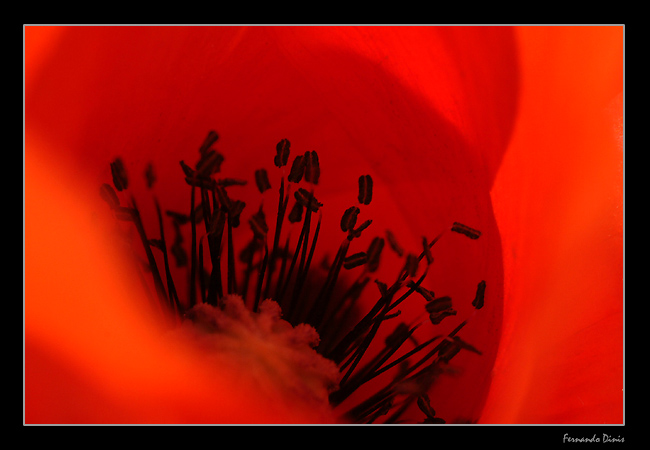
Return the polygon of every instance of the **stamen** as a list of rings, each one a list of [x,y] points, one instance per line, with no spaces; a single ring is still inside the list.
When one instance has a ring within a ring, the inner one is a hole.
[[[373,181],[370,175],[364,175],[359,177],[358,183],[359,185],[359,189],[358,200],[360,204],[369,205],[372,199],[373,187]]]
[[[183,240],[182,235],[180,231],[180,227],[179,223],[174,221],[173,224],[175,228],[175,239],[173,244],[170,250],[175,260],[176,267],[186,267],[188,263],[188,257],[186,252],[182,245]]]
[[[307,256],[307,261],[304,266],[300,272],[299,284],[296,288],[296,296],[299,296],[302,288],[304,284],[307,279],[307,275],[309,272],[309,267],[311,266],[311,262],[314,257],[314,252],[316,249],[316,244],[318,241],[318,237],[320,233],[320,228],[323,217],[320,214],[318,217],[318,221],[316,224],[316,230],[314,230],[314,236],[312,239],[311,247],[309,250],[309,256]],[[306,243],[303,247],[303,252],[306,247]],[[301,265],[302,267],[302,260]]]
[[[304,237],[301,252],[301,256],[297,274],[297,283],[294,289],[294,297],[298,297],[296,290],[299,292],[306,277],[306,274],[304,273],[305,267],[305,263],[307,255],[307,249],[309,241],[310,228],[311,224],[311,211],[307,209],[307,211],[303,225],[303,229]]]
[[[425,415],[432,418],[435,417],[435,410],[431,407],[430,402],[430,400],[427,394],[423,394],[418,397],[418,398],[417,402],[418,406]]]
[[[438,335],[428,340],[423,343],[418,345],[413,349],[385,366],[379,369],[370,377],[368,381],[373,378],[385,372],[407,360],[409,358],[422,350],[437,340],[442,336]],[[411,334],[409,337],[413,336]]]
[[[326,357],[340,364],[348,353],[353,347],[353,343],[371,326],[376,316],[385,305],[387,297],[387,285],[378,280],[374,280],[379,289],[381,294],[380,298],[373,307],[336,345],[333,350],[326,354]]]
[[[214,150],[209,150],[204,153],[199,161],[196,166],[196,177],[201,178],[206,177],[212,174],[220,172],[220,168],[223,161],[224,161],[224,156]]]
[[[425,271],[415,283],[412,282],[408,283],[410,289],[400,297],[393,303],[392,303],[388,309],[388,312],[392,310],[409,297],[419,287],[426,277],[428,272],[426,269]],[[400,283],[403,281],[401,277],[395,285],[400,287]]]
[[[218,303],[218,298],[223,298],[223,289],[221,275],[221,244],[226,224],[226,212],[215,204],[214,199],[214,191],[213,198],[214,209],[210,220],[208,232],[208,240],[212,265],[212,270],[208,287],[207,298],[207,303],[216,306]]]
[[[433,257],[430,250],[429,244],[426,237],[422,236],[423,248],[423,252],[427,260],[427,264],[430,265],[433,263]]]
[[[147,188],[151,189],[155,183],[157,179],[154,169],[154,168],[152,163],[148,163],[144,172],[146,184]]]
[[[367,364],[356,372],[355,376],[351,377],[345,385],[341,389],[330,396],[330,400],[336,404],[340,403],[362,385],[374,378],[377,372],[381,367],[401,346],[413,333],[417,328],[417,326],[411,329],[404,323],[400,323],[390,335],[385,340],[385,346],[383,350]],[[346,365],[352,360],[350,359]]]
[[[304,225],[300,234],[296,249],[293,254],[293,257],[289,269],[288,273],[285,280],[281,291],[279,296],[277,297],[277,301],[281,304],[289,284],[293,270],[297,261],[303,241],[305,238],[305,228]],[[293,309],[295,305],[294,304],[294,299],[292,296],[290,305],[285,313],[291,317],[294,313]]]
[[[199,282],[201,298],[201,303],[207,303],[207,292],[205,284],[205,277],[203,276],[204,268],[203,261],[204,263],[203,248],[202,238],[199,242],[199,252],[198,256],[199,268]]]
[[[406,260],[404,270],[409,277],[413,277],[416,275],[419,262],[419,261],[418,257],[413,254],[409,253],[411,254],[408,254]]]
[[[131,220],[134,222],[144,248],[154,281],[155,288],[160,300],[163,304],[167,304],[169,300],[166,292],[154,257],[143,225],[134,199],[132,197],[131,201],[134,207],[130,208]]]
[[[376,334],[382,321],[381,319],[373,322],[373,324],[370,330],[357,349],[352,357],[353,361],[350,367],[339,383],[342,387],[362,358]],[[385,305],[380,313],[378,317],[383,318],[386,314],[391,300],[397,290],[394,285],[386,292],[382,294],[383,302]]]
[[[185,224],[189,222],[190,218],[189,216],[185,214],[167,210],[165,214],[173,219],[174,223],[181,225]]]
[[[213,130],[211,130],[208,134],[204,141],[199,149],[199,153],[202,155],[219,139],[219,135]]]
[[[476,309],[480,309],[483,307],[484,303],[484,297],[486,285],[486,283],[483,279],[478,285],[475,298],[472,302],[472,304],[475,308]]]
[[[418,285],[412,281],[410,281],[406,284],[411,288],[413,289],[417,292],[424,297],[427,302],[431,302],[435,300],[435,296],[434,292]]]
[[[400,346],[402,342],[407,341],[408,337],[416,329],[414,328],[411,332],[407,325],[402,322],[396,327],[390,335],[386,337],[385,341],[385,345],[390,348],[395,348]]]
[[[182,160],[179,162],[184,173],[187,179],[188,178],[195,178],[195,171]]]
[[[260,193],[264,193],[267,190],[271,188],[271,186],[268,177],[267,171],[264,169],[259,169],[255,171],[255,176],[256,184]]]
[[[235,226],[232,221],[231,222],[230,213],[228,216],[228,278],[227,276],[228,284],[228,294],[234,294],[237,290],[235,267],[234,247],[233,238],[233,229]],[[239,224],[239,220],[237,220],[237,224]]]
[[[149,239],[149,243],[151,246],[160,250],[164,250],[162,249],[164,248],[163,241],[159,239],[150,238],[152,239]]]
[[[261,298],[262,288],[264,277],[268,261],[268,257],[269,253],[268,248],[265,244],[264,251],[264,255],[258,278],[256,294],[253,309],[254,312],[257,312]]]
[[[200,213],[205,225],[206,232],[209,234],[210,226],[210,220],[212,215],[210,206],[209,197],[209,192],[205,189],[201,189],[201,203],[197,209],[200,208]]]
[[[113,181],[114,186],[118,191],[122,191],[128,187],[128,180],[126,171],[121,158],[118,157],[110,164]]]
[[[344,322],[344,318],[351,312],[353,302],[357,301],[370,279],[369,277],[364,277],[362,273],[360,276],[337,302],[333,303],[325,312],[324,314],[317,318],[313,325],[323,333],[319,347],[319,351],[325,354],[329,351],[331,342],[330,338],[334,338],[335,332],[328,333],[330,330],[331,321],[336,320],[339,322]]]
[[[186,177],[185,179],[186,183],[190,186],[197,187],[203,189],[211,190],[216,184],[215,180],[210,178],[200,177]]]
[[[319,207],[324,206],[316,199],[312,193],[303,188],[299,188],[299,190],[293,194],[297,202],[298,202],[303,206],[307,208],[312,212],[318,212]]]
[[[227,272],[228,293],[231,294],[235,293],[237,289],[236,285],[235,262],[233,240],[233,228],[239,227],[240,223],[240,216],[243,210],[246,205],[245,202],[238,200],[232,200],[229,198],[225,189],[221,187],[217,187],[217,193],[222,204],[227,209],[228,241],[228,274]]]
[[[426,368],[409,378],[406,378],[410,375],[434,356],[441,350],[446,348],[450,343],[446,339],[442,341],[427,354],[414,364],[398,375],[388,388],[390,388],[398,383],[416,378],[428,369]],[[447,338],[453,338],[468,322],[464,321],[447,335]]]
[[[301,155],[295,157],[294,161],[293,161],[289,176],[288,177],[288,181],[295,183],[299,183],[303,176],[305,171],[306,161]]]
[[[287,258],[288,260],[289,237],[287,237],[283,251],[282,256],[282,260],[279,274],[278,275],[278,279],[276,285],[275,298],[278,302],[281,298],[281,289],[283,285],[283,281],[286,268]]]
[[[360,213],[360,209],[354,206],[347,209],[344,213],[340,222],[340,226],[343,232],[346,232],[353,229],[356,223],[358,214]]]
[[[378,269],[380,257],[382,251],[384,246],[384,239],[379,237],[375,237],[372,241],[369,247],[367,252],[368,256],[367,268],[368,272],[373,273]]]
[[[296,201],[288,217],[289,222],[292,223],[296,223],[301,221],[302,219],[303,211],[304,207],[303,206],[300,202]]]
[[[330,269],[326,280],[320,291],[308,318],[307,323],[314,323],[317,317],[321,317],[324,313],[329,303],[341,269],[349,247],[350,240],[346,238],[340,246],[334,261]]]
[[[393,251],[397,253],[399,257],[403,256],[404,252],[403,248],[399,246],[395,236],[390,230],[386,230],[386,235],[389,245]]]
[[[382,299],[386,297],[388,292],[388,288],[387,284],[380,281],[379,280],[375,280],[376,285],[377,285],[379,290],[382,297]]]
[[[204,220],[204,214],[203,216],[204,208],[203,203],[199,203],[195,208],[191,215],[191,216],[197,224],[203,220]]]
[[[215,181],[214,184],[221,186],[223,187],[238,186],[243,186],[247,185],[248,181],[239,179],[231,178],[223,178]],[[214,183],[206,183],[206,188],[211,187]]]
[[[447,422],[443,419],[435,416],[436,414],[435,410],[431,407],[430,402],[429,396],[425,393],[418,396],[417,400],[417,404],[420,410],[424,413],[426,417],[423,423],[428,424],[443,424]]]
[[[392,402],[394,395],[394,390],[389,387],[386,387],[373,395],[369,398],[348,411],[345,416],[350,418],[355,422],[359,423],[379,408],[382,412],[384,410],[383,405],[389,404],[392,408]]]
[[[477,239],[481,236],[481,232],[479,231],[457,222],[455,222],[450,230],[458,233],[463,234],[471,239]]]
[[[449,309],[438,312],[434,312],[430,313],[429,318],[432,324],[436,325],[440,324],[443,319],[447,317],[452,315],[456,315],[458,313],[454,310],[452,309]]]
[[[454,335],[453,339],[453,343],[462,349],[464,349],[480,355],[483,353],[470,344],[466,342],[459,337]]]
[[[285,182],[284,177],[282,177],[279,191],[278,210],[276,218],[276,225],[269,265],[269,269],[266,287],[264,291],[264,297],[268,298],[272,279],[275,268],[279,243],[284,219],[288,202],[289,194],[285,196],[284,192],[285,188]],[[302,211],[300,211],[300,215],[302,215]],[[278,279],[278,284],[281,282]]]
[[[456,342],[453,338],[452,340],[446,339],[441,344],[442,346],[439,350],[439,358],[446,363],[449,363],[450,360],[459,353],[461,349],[461,345],[456,345]]]
[[[318,184],[319,179],[320,175],[320,168],[319,163],[318,156],[316,151],[307,151],[304,156],[305,166],[305,171],[304,175],[305,181],[309,182],[313,184]]]
[[[227,209],[217,201],[217,197],[216,186],[211,190],[212,204],[212,208],[214,212],[212,219],[216,219],[217,223],[215,232],[211,233],[214,251],[213,252],[211,247],[212,270],[210,277],[210,283],[208,289],[208,303],[216,307],[219,299],[223,298],[223,285],[221,273],[221,255],[223,235],[226,225],[227,215]],[[218,210],[219,214],[215,216]]]
[[[289,155],[290,151],[290,142],[286,139],[282,139],[276,146],[277,154],[274,159],[274,164],[278,167],[282,167],[287,165]]]
[[[452,308],[452,299],[447,296],[437,298],[433,300],[429,300],[425,306],[426,311],[430,313],[439,313],[448,310]],[[432,293],[431,291],[428,292]]]
[[[263,241],[265,240],[268,232],[268,226],[266,223],[264,211],[261,204],[258,212],[253,215],[249,221],[250,226],[256,238]]]
[[[372,221],[373,220],[366,220],[356,229],[350,230],[348,236],[348,240],[352,240],[355,238],[359,238],[361,235],[362,231],[363,231],[371,225]]]
[[[163,258],[167,283],[167,290],[169,294],[170,306],[172,311],[176,311],[179,316],[183,312],[180,303],[173,280],[169,264],[164,231],[161,209],[158,201],[155,200],[156,211],[157,213],[161,238],[160,240],[161,245],[160,247],[163,252]]]
[[[403,400],[400,407],[390,416],[385,420],[384,424],[395,424],[399,423],[398,419],[411,405],[415,396],[411,395],[404,400]],[[423,390],[425,389],[420,389]]]
[[[390,319],[392,319],[401,315],[401,310],[399,310],[394,313],[388,314],[389,313],[385,314],[383,317],[379,317],[376,319],[382,321],[387,321]]]
[[[312,243],[306,262],[303,267],[303,260],[305,255],[307,244],[307,240],[303,245],[303,251],[299,268],[296,284],[294,288],[294,302],[297,300],[308,277],[309,270],[319,235],[322,219],[322,215],[319,214],[317,225],[313,236]],[[308,212],[306,222],[309,221],[310,212]],[[301,312],[297,317],[302,317],[302,309]],[[309,230],[309,226],[307,226],[307,237]]]
[[[350,269],[357,267],[366,263],[368,259],[368,255],[364,252],[359,252],[345,258],[343,264],[344,268],[349,270]]]
[[[253,261],[255,252],[259,249],[259,241],[254,238],[249,243],[239,254],[239,258],[242,263],[246,264],[246,271],[245,269],[243,284],[241,293],[241,297],[244,299],[246,298],[250,281],[250,277],[253,271]]]
[[[191,186],[191,190],[190,209],[191,233],[191,252],[190,275],[189,307],[192,308],[196,303],[196,264],[197,260],[196,249],[196,218],[194,213],[195,209],[195,186]]]
[[[229,221],[234,228],[239,227],[240,223],[240,217],[242,212],[246,205],[244,201],[236,200],[231,203],[231,207],[228,210],[228,217]]]
[[[106,201],[111,208],[111,209],[115,209],[120,206],[120,201],[117,195],[112,187],[104,182],[100,188],[100,195],[104,201]]]
[[[373,415],[368,418],[366,424],[371,424],[375,422],[379,417],[387,414],[394,406],[392,397],[386,399],[382,403],[378,404],[375,410]]]
[[[215,191],[220,205],[226,211],[230,211],[233,207],[233,203],[227,194],[226,189],[220,186],[216,186],[214,190]]]
[[[225,225],[226,217],[226,212],[220,208],[216,208],[213,212],[211,217],[209,221],[209,227],[207,233],[211,235],[217,235],[222,232]]]

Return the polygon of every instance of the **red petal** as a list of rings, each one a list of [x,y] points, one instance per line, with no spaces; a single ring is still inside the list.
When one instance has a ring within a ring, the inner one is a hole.
[[[506,275],[504,338],[495,370],[495,381],[483,419],[487,422],[536,423],[623,423],[623,158],[622,145],[623,27],[534,27],[517,29],[522,61],[521,104],[517,127],[493,191],[496,215],[503,239]]]
[[[159,179],[167,182],[156,191],[172,209],[186,209],[186,198],[175,195],[185,186],[178,176],[178,160],[192,158],[207,130],[218,129],[230,176],[250,179],[265,159],[271,169],[275,145],[280,138],[290,138],[294,151],[318,150],[322,171],[318,197],[330,211],[322,228],[336,231],[341,213],[355,201],[358,175],[369,172],[376,181],[373,203],[364,210],[376,226],[397,230],[405,248],[419,249],[422,234],[430,238],[456,220],[483,231],[480,241],[441,239],[434,255],[441,268],[430,279],[429,289],[468,301],[467,311],[457,308],[459,316],[469,313],[477,281],[487,279],[485,316],[491,317],[463,336],[468,343],[485,342],[484,355],[475,366],[475,354],[458,355],[459,364],[472,368],[469,385],[462,381],[463,392],[476,403],[451,395],[454,379],[440,385],[435,411],[475,418],[487,387],[498,340],[502,298],[501,231],[506,269],[506,335],[496,372],[496,384],[483,420],[489,422],[620,422],[622,415],[622,156],[606,107],[620,119],[622,107],[614,101],[622,89],[621,28],[523,28],[515,34],[508,28],[316,28],[88,28],[65,29],[39,62],[26,63],[26,134],[28,150],[39,136],[55,149],[58,159],[91,178],[89,191],[110,179],[109,160],[121,154],[133,174],[141,172],[149,160],[154,160]],[[321,240],[322,247],[336,247],[340,238],[334,231]],[[42,46],[28,31],[26,38],[28,56]],[[594,362],[604,349],[609,356],[603,366]],[[494,198],[498,221],[493,218],[490,198]],[[260,198],[251,185],[251,205]],[[507,148],[514,124],[515,135]]]

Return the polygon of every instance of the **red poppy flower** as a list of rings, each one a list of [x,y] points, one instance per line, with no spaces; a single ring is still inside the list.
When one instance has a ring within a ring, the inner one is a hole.
[[[27,423],[277,423],[338,421],[345,403],[335,410],[288,387],[277,366],[263,372],[221,352],[208,362],[194,345],[161,337],[159,325],[143,300],[127,258],[100,237],[112,218],[96,192],[111,177],[110,162],[121,156],[146,227],[155,236],[156,212],[141,174],[152,161],[156,171],[155,195],[166,210],[189,211],[188,190],[177,161],[195,159],[206,132],[216,128],[226,176],[251,180],[256,169],[267,168],[274,189],[263,194],[265,208],[274,202],[267,194],[277,190],[278,178],[272,176],[276,142],[287,137],[294,153],[317,150],[322,174],[315,193],[324,206],[318,258],[335,252],[344,237],[338,226],[344,210],[357,204],[357,178],[367,172],[374,180],[373,202],[361,207],[360,217],[374,220],[354,251],[366,249],[373,237],[391,228],[407,252],[421,252],[423,235],[429,242],[456,221],[481,230],[481,239],[471,240],[457,233],[445,233],[432,250],[435,261],[422,286],[453,298],[456,315],[443,320],[444,333],[471,317],[460,337],[482,352],[460,351],[428,392],[438,416],[490,423],[621,423],[622,415],[622,157],[620,119],[622,115],[622,28],[382,27],[27,27],[25,31],[25,419]],[[386,251],[375,278],[393,280],[405,261]],[[246,224],[262,198],[252,183],[236,193],[247,205]],[[424,298],[399,307],[406,323],[423,315]],[[364,315],[379,295],[366,288],[355,313]],[[477,311],[472,305],[479,280],[486,280],[485,307]],[[234,238],[239,249],[251,237],[244,229]],[[374,388],[366,386],[349,399],[359,402]],[[431,337],[438,328],[428,322],[419,332]],[[340,278],[349,286],[357,274],[352,269]],[[275,361],[273,351],[261,351],[264,362]],[[595,360],[605,350],[607,361]],[[409,414],[422,413],[414,404]]]

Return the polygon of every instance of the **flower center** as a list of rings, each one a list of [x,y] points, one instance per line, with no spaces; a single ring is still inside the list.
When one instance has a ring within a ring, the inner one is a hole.
[[[232,197],[232,190],[247,183],[243,180],[217,177],[226,158],[214,148],[219,136],[212,130],[199,148],[199,161],[193,166],[179,162],[190,191],[189,215],[169,210],[164,215],[172,221],[176,236],[169,246],[164,233],[162,208],[154,197],[161,238],[149,240],[133,195],[125,207],[117,193],[128,189],[129,181],[121,159],[111,162],[113,185],[103,184],[99,192],[119,220],[134,223],[146,255],[145,269],[151,273],[156,296],[177,327],[195,336],[196,342],[217,352],[230,354],[245,367],[252,360],[255,367],[263,367],[265,376],[278,380],[278,387],[341,408],[344,419],[358,423],[399,423],[409,407],[417,407],[422,423],[444,423],[432,407],[427,392],[440,375],[448,372],[447,363],[462,350],[481,355],[480,351],[457,335],[484,304],[485,281],[479,282],[473,302],[474,314],[447,333],[426,333],[423,340],[414,333],[427,321],[433,328],[457,315],[449,296],[438,297],[422,285],[434,261],[431,249],[448,230],[476,240],[482,233],[457,222],[431,240],[423,236],[420,250],[406,253],[394,232],[373,238],[368,248],[354,251],[359,238],[371,225],[373,220],[363,219],[363,207],[372,203],[374,182],[370,175],[359,176],[356,203],[346,209],[339,222],[343,237],[332,262],[324,261],[316,269],[313,258],[321,230],[323,204],[315,197],[321,173],[317,151],[309,151],[294,157],[288,175],[286,171],[292,147],[286,138],[277,143],[274,163],[281,172],[275,227],[271,237],[263,202],[247,222],[252,233],[249,243],[237,254],[234,237],[247,203]],[[392,285],[376,277],[384,247],[390,249],[401,261]],[[176,267],[186,267],[189,272],[188,298],[180,298],[174,284],[169,254],[174,258]],[[413,296],[425,300],[418,317],[413,322],[394,320],[402,314],[397,307]],[[366,312],[358,302],[374,277],[376,302]],[[255,170],[255,183],[261,195],[272,188],[266,169]],[[191,227],[190,256],[184,251],[181,228]],[[151,163],[144,172],[149,189],[157,180]],[[164,276],[159,269],[153,249],[163,254]],[[392,332],[381,342],[378,329],[392,326]],[[287,229],[303,222],[297,240]],[[345,273],[358,273],[354,282],[348,282]],[[242,274],[236,270],[237,264],[245,266]],[[395,374],[386,381],[388,370]],[[362,392],[364,396],[350,404]]]
[[[221,301],[221,306],[217,307],[204,303],[199,303],[186,312],[184,321],[177,331],[188,336],[195,345],[203,348],[208,354],[217,353],[225,356],[241,370],[260,368],[261,374],[257,375],[261,384],[266,380],[271,380],[273,386],[290,395],[295,395],[317,406],[327,405],[329,394],[337,388],[339,373],[337,365],[317,353],[314,349],[319,343],[319,336],[313,327],[303,324],[294,327],[282,319],[279,305],[271,300],[262,300],[257,313],[248,309],[239,295],[226,295]]]

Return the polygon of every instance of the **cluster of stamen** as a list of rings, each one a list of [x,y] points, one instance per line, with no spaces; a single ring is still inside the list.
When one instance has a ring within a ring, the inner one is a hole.
[[[344,236],[333,261],[311,270],[312,262],[321,227],[323,204],[314,196],[321,175],[317,151],[309,151],[294,157],[288,176],[283,168],[288,165],[292,145],[286,138],[277,143],[274,163],[281,171],[277,216],[273,238],[269,245],[269,228],[262,203],[248,221],[253,237],[236,258],[233,234],[240,225],[246,203],[231,197],[230,187],[245,185],[247,181],[229,178],[216,179],[225,157],[212,147],[218,140],[217,132],[211,131],[199,149],[199,160],[193,167],[180,160],[181,171],[191,191],[189,214],[166,210],[166,217],[172,221],[176,235],[169,249],[177,267],[189,267],[189,291],[186,300],[180,299],[174,285],[164,231],[162,210],[155,197],[160,239],[148,239],[134,198],[130,197],[129,206],[123,206],[113,187],[106,183],[101,186],[100,195],[110,206],[118,220],[133,222],[144,247],[157,296],[178,322],[188,318],[187,313],[198,303],[222,307],[224,298],[231,295],[240,295],[252,313],[257,313],[261,302],[271,298],[280,305],[284,318],[294,326],[303,323],[313,326],[321,337],[316,351],[338,365],[340,372],[338,386],[329,396],[330,405],[339,406],[362,386],[390,369],[395,369],[396,374],[390,382],[344,413],[345,418],[356,423],[373,423],[383,418],[383,423],[398,423],[406,410],[415,402],[423,416],[422,423],[444,423],[432,407],[427,392],[441,371],[440,366],[447,363],[462,349],[481,355],[480,351],[457,336],[468,320],[463,321],[450,333],[433,336],[420,343],[412,336],[423,322],[397,324],[377,353],[364,364],[360,364],[377,335],[380,327],[400,315],[399,305],[415,293],[425,299],[424,312],[434,326],[456,313],[448,296],[435,297],[434,292],[421,286],[434,260],[431,250],[444,231],[430,241],[424,236],[420,253],[406,253],[390,230],[386,230],[385,237],[375,236],[366,251],[349,252],[353,242],[372,224],[372,220],[360,220],[362,207],[372,203],[373,181],[370,175],[359,176],[357,203],[344,211],[339,224]],[[395,282],[389,285],[375,278],[379,298],[372,307],[343,334],[339,326],[352,312],[361,310],[358,300],[379,266],[386,240],[392,252],[404,261]],[[113,185],[118,192],[128,189],[128,179],[122,162],[119,158],[111,163]],[[292,249],[290,232],[281,245],[283,224],[303,223],[296,246]],[[272,188],[267,171],[259,168],[254,174],[256,185],[261,195]],[[451,231],[476,239],[482,235],[479,231],[457,222],[450,227]],[[339,283],[342,270],[351,271],[360,267],[364,268],[353,284]],[[480,281],[472,304],[476,310],[484,305],[485,281]],[[191,248],[189,258],[183,248],[182,227],[191,227]],[[164,283],[153,253],[153,247],[162,253],[164,264]],[[151,164],[145,170],[146,185],[151,188],[157,179]],[[327,270],[323,284],[316,286],[314,271]],[[244,267],[241,283],[236,268],[238,260]],[[204,266],[205,252],[211,261],[211,271],[207,271]],[[340,284],[347,287],[342,294],[335,288]],[[292,190],[293,206],[287,212]],[[199,239],[201,221],[205,230]]]

